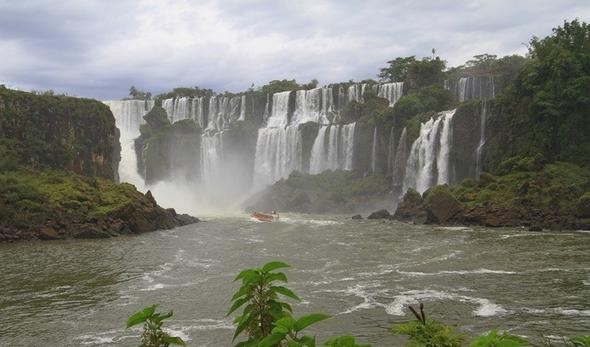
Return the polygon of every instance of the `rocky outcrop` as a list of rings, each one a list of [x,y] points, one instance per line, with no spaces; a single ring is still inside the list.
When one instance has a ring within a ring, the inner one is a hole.
[[[165,110],[161,106],[156,106],[143,118],[147,121],[141,128],[141,136],[135,140],[135,148],[138,159],[138,171],[144,178],[147,184],[152,184],[172,177],[172,173],[187,179],[193,179],[199,174],[199,162],[201,141],[200,130],[192,119],[181,120],[173,124],[169,121]]]
[[[286,179],[280,180],[269,187],[246,200],[243,205],[247,211],[267,211],[276,210],[282,212],[321,213],[349,213],[372,210],[379,206],[385,206],[392,198],[389,194],[390,182],[384,177],[380,175],[363,176],[356,172],[342,171],[332,171],[328,170],[316,175],[302,173],[295,171]]]
[[[367,218],[368,219],[391,219],[392,217],[390,213],[386,210],[385,209],[381,209],[370,214]]]
[[[457,186],[436,186],[428,190],[421,196],[413,189],[408,190],[394,215],[394,219],[418,223],[438,224],[480,225],[490,227],[509,227],[520,226],[536,231],[547,229],[555,230],[568,229],[590,229],[590,193],[582,193],[590,183],[590,170],[565,163],[550,164],[535,171],[521,171],[502,176],[494,176],[488,173],[482,173],[479,180],[467,179]]]
[[[0,242],[10,242],[22,240],[43,240],[108,238],[126,234],[136,234],[163,229],[168,229],[198,222],[196,218],[186,215],[179,215],[172,209],[165,209],[159,206],[149,191],[144,195],[128,184],[115,184],[106,180],[85,178],[76,175],[57,172],[47,173],[20,172],[18,176],[23,180],[13,179],[9,175],[0,176],[0,181],[8,183],[0,194]],[[15,204],[11,199],[21,201]]]
[[[427,219],[427,214],[423,207],[424,201],[419,193],[415,189],[410,188],[406,193],[403,198],[395,212],[392,219],[408,222],[419,223],[425,223]]]
[[[452,195],[447,186],[435,186],[425,193],[426,198],[424,202],[424,208],[428,214],[428,220],[434,223],[445,223],[450,220],[462,210],[462,206],[456,198]]]
[[[0,87],[0,158],[0,169],[9,170],[22,166],[38,169],[42,168],[63,169],[83,175],[101,177],[116,180],[120,154],[119,135],[113,115],[107,106],[99,101],[65,96],[38,95]]]

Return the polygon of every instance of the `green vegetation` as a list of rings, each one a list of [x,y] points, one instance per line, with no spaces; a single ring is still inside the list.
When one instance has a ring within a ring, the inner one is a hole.
[[[295,80],[290,80],[285,79],[281,80],[273,80],[264,85],[252,90],[259,91],[266,94],[266,93],[271,94],[279,92],[288,91],[292,91],[302,89],[311,89],[316,88],[318,84],[318,80],[314,79],[306,84],[300,84]]]
[[[487,165],[488,170],[496,172],[505,158],[515,156],[533,156],[539,154],[548,162],[561,161],[570,162],[582,166],[590,164],[590,123],[587,118],[590,105],[590,29],[589,24],[575,20],[553,29],[553,34],[543,39],[533,38],[530,43],[529,52],[530,57],[513,82],[507,87],[499,98],[499,112],[490,121],[494,129],[490,144]]]
[[[590,170],[567,163],[554,163],[539,167],[535,163],[534,158],[511,158],[504,162],[503,166],[509,168],[506,174],[499,176],[483,173],[478,181],[468,179],[458,186],[451,187],[452,192],[458,200],[470,206],[487,205],[510,209],[524,208],[551,211],[564,215],[573,215],[578,207],[579,201],[585,201],[584,194],[590,190]]]
[[[346,171],[327,171],[313,175],[294,171],[287,179],[282,179],[266,190],[252,198],[246,205],[257,210],[269,210],[276,209],[282,211],[305,212],[313,211],[318,212],[351,212],[378,202],[385,198],[389,190],[386,178],[380,175],[363,176],[357,173]]]
[[[409,88],[421,88],[433,85],[442,85],[445,77],[444,70],[446,66],[446,62],[437,56],[432,58],[426,57],[419,60],[412,56],[407,57],[399,57],[393,60],[386,62],[390,65],[381,69],[379,76],[382,81],[397,82],[405,82]]]
[[[3,225],[13,225],[20,229],[32,227],[50,220],[57,221],[73,220],[84,221],[111,214],[130,204],[140,203],[146,199],[144,195],[136,191],[134,186],[126,183],[116,184],[108,180],[96,177],[87,177],[61,171],[46,170],[42,171],[25,170],[20,170],[0,173],[0,219]]]
[[[108,107],[103,103],[93,100],[63,96],[41,95],[0,88],[0,171],[13,170],[17,167],[65,169],[81,174],[109,178],[114,178],[118,161],[118,141],[114,118]]]
[[[131,86],[129,90],[129,96],[131,99],[138,100],[147,100],[151,98],[151,92],[146,92],[138,89],[134,86]]]
[[[127,328],[143,323],[144,325],[140,347],[167,347],[170,345],[177,345],[186,346],[185,342],[180,338],[171,336],[162,330],[162,326],[165,320],[173,316],[173,312],[171,311],[165,314],[157,313],[156,311],[157,305],[153,305],[148,307],[147,307],[129,317],[127,321]]]
[[[461,347],[466,338],[465,335],[455,333],[452,327],[443,324],[435,320],[427,318],[424,312],[422,303],[420,306],[420,314],[411,305],[409,308],[416,318],[416,320],[394,326],[392,330],[395,334],[408,336],[409,340],[406,346],[411,347]]]

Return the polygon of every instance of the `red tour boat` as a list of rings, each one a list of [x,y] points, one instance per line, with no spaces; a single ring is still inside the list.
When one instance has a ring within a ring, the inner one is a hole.
[[[270,213],[254,212],[252,213],[252,217],[260,221],[265,222],[269,222],[278,221],[279,219],[279,215],[275,212],[277,211],[273,211]]]

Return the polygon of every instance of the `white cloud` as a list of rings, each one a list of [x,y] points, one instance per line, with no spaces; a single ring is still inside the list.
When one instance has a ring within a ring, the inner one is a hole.
[[[585,0],[512,2],[506,1],[329,1],[314,0],[292,1],[191,1],[187,0],[113,1],[0,1],[0,80],[26,88],[45,89],[50,88],[72,94],[105,98],[124,97],[130,84],[156,92],[183,85],[234,91],[243,90],[253,82],[259,85],[272,79],[295,78],[304,82],[316,77],[323,83],[374,77],[386,61],[397,56],[429,55],[432,47],[452,65],[458,65],[476,54],[486,52],[500,55],[526,52],[523,42],[528,42],[532,35],[543,36],[565,19],[590,20],[590,4]]]

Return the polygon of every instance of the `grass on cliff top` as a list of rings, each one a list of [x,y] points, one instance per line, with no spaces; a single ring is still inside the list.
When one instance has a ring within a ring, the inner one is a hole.
[[[64,172],[46,170],[40,171],[20,170],[18,171],[0,172],[0,225],[7,225],[22,228],[42,223],[48,220],[57,220],[61,218],[69,218],[82,221],[107,215],[129,204],[145,201],[145,197],[129,184],[116,184],[108,180],[100,178],[92,178]]]
[[[492,205],[501,208],[516,208],[520,207],[558,211],[566,213],[574,210],[584,194],[590,191],[590,168],[584,168],[568,163],[558,162],[537,167],[526,166],[501,176],[496,176],[486,173],[482,173],[480,180],[466,179],[460,185],[451,187],[452,192],[458,200],[470,206]]]

